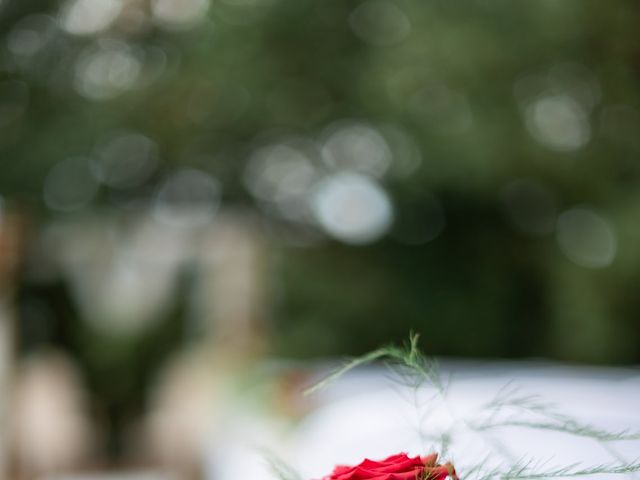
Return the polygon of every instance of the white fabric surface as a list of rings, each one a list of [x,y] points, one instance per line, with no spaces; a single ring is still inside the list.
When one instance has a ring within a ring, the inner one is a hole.
[[[256,445],[264,446],[293,466],[306,479],[318,479],[330,472],[335,464],[354,464],[366,457],[376,459],[403,451],[413,454],[423,454],[439,448],[439,444],[421,438],[418,426],[423,418],[422,432],[435,436],[456,424],[462,427],[452,434],[452,443],[445,459],[454,461],[463,479],[465,470],[489,454],[489,463],[496,465],[504,458],[491,450],[489,438],[493,438],[507,446],[515,460],[534,460],[541,463],[538,471],[578,463],[585,467],[615,462],[615,457],[598,442],[561,433],[512,427],[495,430],[492,437],[482,434],[465,432],[462,422],[478,420],[477,408],[504,392],[518,388],[518,396],[535,395],[555,405],[554,409],[601,429],[640,431],[640,369],[628,369],[567,367],[550,364],[450,362],[442,366],[443,377],[450,379],[446,405],[437,400],[427,401],[434,391],[426,389],[416,396],[413,389],[404,387],[389,379],[388,372],[381,368],[359,369],[348,374],[320,393],[317,400],[323,405],[306,418],[292,431],[286,431],[276,422],[245,417],[237,429],[231,429],[223,448],[218,444],[207,460],[209,480],[236,480],[239,472],[244,479],[263,480],[276,478]],[[640,458],[640,440],[609,443],[628,461]],[[639,478],[631,475],[599,475],[600,479]],[[517,419],[528,419],[525,413]]]

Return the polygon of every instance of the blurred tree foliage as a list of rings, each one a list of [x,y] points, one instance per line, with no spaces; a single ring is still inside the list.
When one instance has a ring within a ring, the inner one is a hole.
[[[410,329],[422,332],[427,351],[439,354],[479,356],[538,356],[588,362],[640,362],[640,125],[640,4],[634,0],[541,0],[518,2],[503,0],[220,0],[212,1],[200,20],[182,24],[161,12],[166,1],[124,0],[113,21],[91,31],[91,22],[74,26],[67,12],[79,1],[7,0],[0,2],[0,191],[7,201],[21,201],[44,218],[70,215],[48,207],[42,195],[52,168],[71,156],[92,157],[114,132],[138,131],[158,144],[158,165],[142,182],[124,189],[102,184],[84,210],[121,209],[131,199],[146,205],[155,186],[177,168],[195,168],[216,178],[223,187],[222,205],[252,207],[263,214],[273,240],[271,317],[275,352],[300,356],[357,353],[406,335]],[[394,157],[380,182],[393,204],[394,221],[386,237],[367,245],[347,245],[319,236],[317,226],[284,218],[246,188],[246,165],[256,147],[290,135],[319,142],[333,123],[347,118],[382,133]],[[184,0],[183,9],[208,3]]]

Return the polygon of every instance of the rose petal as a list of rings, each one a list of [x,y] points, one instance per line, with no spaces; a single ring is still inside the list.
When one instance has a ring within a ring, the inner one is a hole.
[[[410,457],[405,453],[400,453],[386,458],[380,461],[365,459],[359,464],[354,466],[337,465],[331,475],[323,478],[323,480],[444,480],[448,477],[454,480],[459,480],[452,465],[449,463],[442,465],[437,464],[438,454],[433,453],[423,457]]]

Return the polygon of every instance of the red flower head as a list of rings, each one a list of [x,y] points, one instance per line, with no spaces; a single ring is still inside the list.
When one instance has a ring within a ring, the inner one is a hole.
[[[322,480],[444,480],[448,478],[455,480],[459,480],[452,464],[448,463],[442,465],[437,463],[438,454],[434,453],[424,457],[417,456],[412,458],[403,453],[399,453],[380,461],[375,461],[367,459],[355,466],[337,466],[331,474]]]

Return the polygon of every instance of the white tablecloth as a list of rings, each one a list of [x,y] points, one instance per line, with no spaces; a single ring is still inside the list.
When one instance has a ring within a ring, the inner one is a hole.
[[[359,369],[348,374],[320,393],[317,399],[322,406],[291,430],[283,429],[278,422],[246,416],[229,431],[226,444],[215,443],[207,459],[209,480],[237,480],[238,475],[255,480],[275,479],[260,448],[264,447],[288,462],[305,478],[318,479],[330,472],[335,464],[354,464],[366,457],[376,459],[403,451],[412,454],[422,454],[442,448],[439,442],[427,437],[445,432],[456,425],[446,457],[455,463],[463,478],[465,470],[490,454],[488,464],[498,465],[521,460],[539,462],[537,470],[547,471],[557,466],[578,463],[585,467],[619,461],[620,456],[628,461],[640,458],[640,441],[619,441],[602,444],[589,439],[550,431],[511,427],[493,430],[489,433],[468,431],[463,424],[481,421],[478,412],[482,404],[497,398],[533,396],[555,405],[554,410],[568,414],[599,429],[640,431],[640,369],[630,369],[570,367],[541,363],[490,363],[449,361],[441,366],[443,379],[450,380],[445,402],[440,402],[433,389],[426,388],[419,393],[390,379],[384,368]],[[640,478],[629,475],[602,475],[596,478]],[[507,448],[509,454],[499,453],[498,443]],[[518,419],[540,419],[523,413]]]

